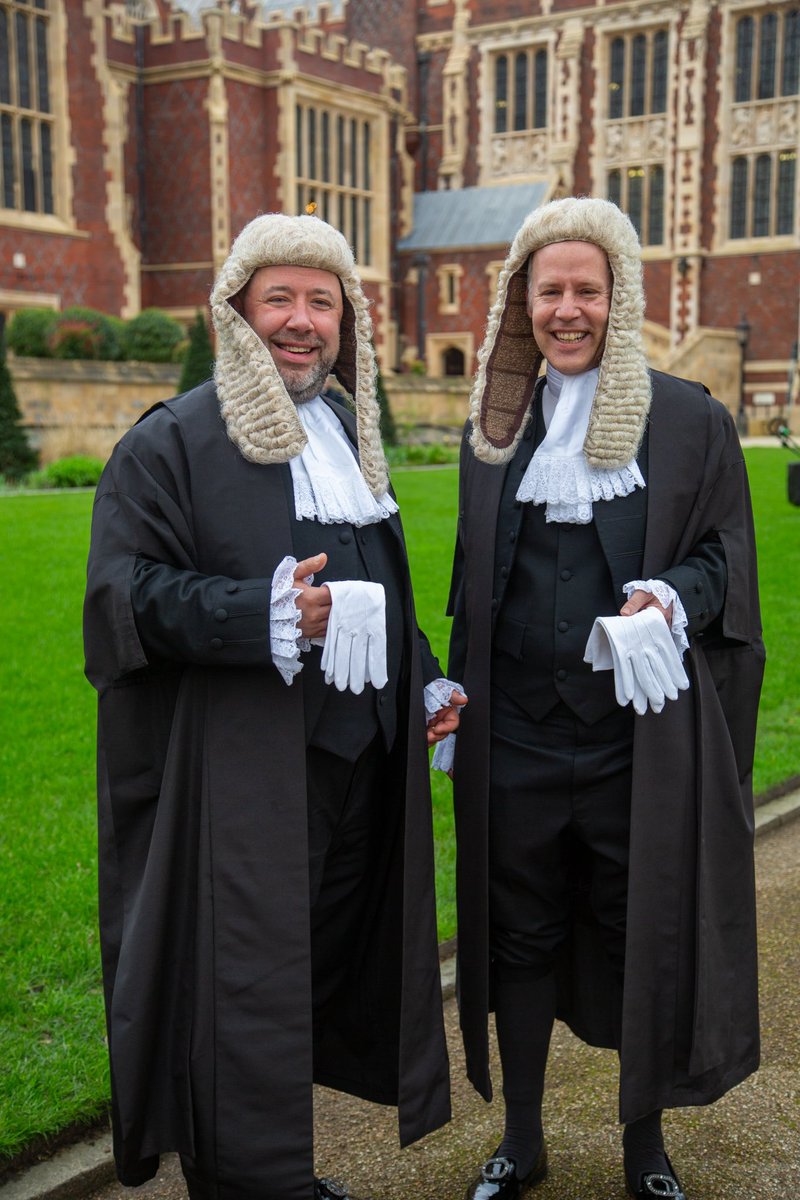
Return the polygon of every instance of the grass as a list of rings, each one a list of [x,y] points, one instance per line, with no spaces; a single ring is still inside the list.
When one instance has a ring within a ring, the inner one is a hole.
[[[0,919],[0,1059],[3,1083],[0,1093],[0,1166],[37,1138],[92,1119],[106,1110],[108,1083],[96,927],[94,759],[95,697],[83,676],[80,615],[92,496],[72,494],[6,496],[0,499],[0,604],[6,632],[0,664]],[[787,451],[777,448],[748,450],[760,554],[760,572],[768,662],[759,726],[755,787],[759,794],[798,773],[800,666],[800,509],[786,502]],[[445,668],[449,623],[444,612],[449,585],[458,472],[444,468],[395,472],[394,480],[404,517],[420,621]],[[449,781],[437,772],[433,779],[440,937],[454,934],[454,855]]]

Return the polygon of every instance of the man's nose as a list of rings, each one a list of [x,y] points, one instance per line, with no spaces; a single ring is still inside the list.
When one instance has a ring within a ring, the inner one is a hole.
[[[565,290],[560,299],[556,311],[557,315],[563,319],[569,319],[579,314],[575,293],[570,290]]]
[[[290,311],[287,321],[287,326],[294,329],[307,331],[313,328],[313,324],[311,310],[308,304],[302,299],[296,299]]]

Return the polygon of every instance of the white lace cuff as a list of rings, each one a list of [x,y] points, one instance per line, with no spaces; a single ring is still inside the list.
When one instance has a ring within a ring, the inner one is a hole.
[[[676,590],[664,580],[656,579],[651,579],[646,581],[636,580],[626,583],[623,587],[628,600],[635,590],[641,590],[653,594],[665,610],[672,604],[671,634],[677,650],[682,657],[689,644],[685,631],[688,621],[684,607]]]
[[[273,662],[285,683],[291,686],[294,676],[302,670],[303,664],[299,662],[300,652],[310,649],[310,642],[302,636],[298,624],[301,614],[295,603],[296,598],[301,594],[300,589],[293,587],[294,573],[298,562],[293,556],[286,556],[277,567],[272,579],[270,603],[270,646]],[[311,583],[314,575],[307,577],[306,582]]]
[[[450,705],[450,698],[454,690],[463,693],[461,685],[439,677],[424,687],[424,702],[426,718],[430,719],[442,708]]]
[[[450,733],[441,741],[436,744],[431,764],[432,769],[447,772],[451,770],[453,765],[457,733]]]

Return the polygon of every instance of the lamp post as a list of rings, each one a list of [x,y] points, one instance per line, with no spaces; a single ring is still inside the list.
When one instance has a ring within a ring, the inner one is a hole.
[[[748,434],[748,422],[745,404],[745,366],[747,349],[751,327],[744,312],[735,328],[740,351],[739,406],[737,416],[737,429],[741,437]]]

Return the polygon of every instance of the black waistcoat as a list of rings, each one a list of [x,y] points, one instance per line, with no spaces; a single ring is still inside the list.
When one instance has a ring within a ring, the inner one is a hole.
[[[621,602],[617,597],[595,520],[585,525],[546,522],[545,505],[522,504],[514,498],[533,452],[545,433],[537,396],[536,421],[532,436],[524,438],[507,472],[498,514],[495,572],[498,577],[495,595],[502,596],[493,638],[492,681],[538,721],[561,700],[588,725],[615,710],[613,671],[594,672],[583,660],[585,645],[595,617],[618,613]]]
[[[403,627],[403,583],[398,542],[387,520],[359,528],[348,524],[322,524],[315,520],[292,518],[293,549],[298,562],[324,551],[329,558],[325,568],[316,574],[314,582],[317,586],[329,580],[366,580],[383,584],[386,598],[387,664],[388,683],[378,691],[369,682],[358,697],[350,691],[338,692],[333,684],[326,684],[320,665],[322,649],[316,646],[302,655],[306,742],[353,762],[381,729],[387,749],[393,744],[397,725],[397,695],[402,665]],[[295,510],[290,469],[285,466],[285,475],[291,514]]]

